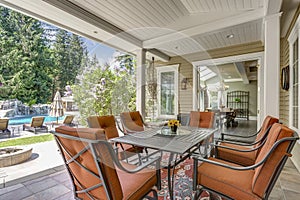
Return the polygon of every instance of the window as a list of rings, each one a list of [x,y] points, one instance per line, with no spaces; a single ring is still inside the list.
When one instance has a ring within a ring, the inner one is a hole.
[[[299,92],[300,88],[299,81],[299,38],[300,34],[299,27],[300,29],[300,24],[299,17],[294,27],[292,30],[290,35],[288,39],[290,48],[290,77],[290,81],[291,85],[289,93],[290,97],[289,105],[290,115],[290,126],[296,130],[299,130],[300,119],[299,118]]]
[[[171,66],[166,66],[157,68],[158,91],[158,117],[163,118],[176,118],[178,113],[178,66],[180,65],[169,65]]]

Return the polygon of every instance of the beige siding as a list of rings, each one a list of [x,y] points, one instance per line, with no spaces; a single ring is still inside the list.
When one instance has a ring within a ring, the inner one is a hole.
[[[280,45],[280,74],[282,68],[288,66],[289,64],[289,44],[287,40],[293,27],[300,12],[299,5],[298,8],[294,17],[291,24],[290,25],[287,33],[285,37],[283,38],[281,38]],[[283,124],[288,125],[289,123],[289,91],[283,90],[281,87],[280,92],[280,120]]]
[[[279,109],[280,120],[281,122],[287,125],[289,124],[289,91],[283,90],[280,86],[280,111]],[[280,68],[280,73],[282,68],[287,66],[288,64],[289,66],[289,46],[286,38],[282,38],[281,40],[280,59],[280,63],[281,67]]]
[[[281,69],[286,66],[289,65],[289,44],[287,40],[293,27],[300,12],[300,6],[298,6],[298,8],[294,17],[291,24],[290,23],[289,29],[285,37],[281,38],[280,61]],[[281,89],[280,92],[280,120],[283,124],[288,125],[289,123],[289,91],[286,91]],[[293,162],[299,171],[300,171],[300,146],[299,142],[297,142],[292,152],[292,158],[291,158]]]

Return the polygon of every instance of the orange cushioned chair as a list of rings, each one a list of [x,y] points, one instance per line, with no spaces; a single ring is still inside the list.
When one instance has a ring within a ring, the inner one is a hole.
[[[142,199],[152,191],[154,197],[157,199],[157,193],[154,188],[155,184],[160,190],[160,157],[148,159],[146,162],[139,166],[132,165],[125,163],[119,161],[111,144],[106,141],[106,137],[103,129],[83,128],[74,128],[66,126],[60,126],[55,129],[54,135],[63,157],[67,169],[73,182],[74,195],[76,199],[107,199],[118,200],[129,199],[131,200]],[[156,167],[147,168],[151,165]]]
[[[88,121],[89,128],[100,128],[104,129],[106,139],[108,140],[112,138],[119,137],[119,134],[116,125],[115,117],[113,115],[110,115],[106,116],[89,116],[87,119],[87,123]],[[131,145],[123,144],[117,144],[123,151],[121,155],[122,156],[121,158],[123,159],[128,157],[129,155],[130,157],[130,153],[135,153],[131,155],[135,155],[137,153],[142,153],[143,149],[142,147],[136,147]]]
[[[256,158],[260,151],[264,141],[265,141],[267,136],[268,136],[269,130],[274,123],[278,123],[278,119],[270,116],[266,116],[264,120],[262,125],[256,136],[257,136],[255,142],[254,142],[250,144],[236,143],[228,141],[221,141],[215,145],[215,156],[220,159],[226,160],[232,162],[242,165],[246,166],[255,164],[254,163]]]
[[[299,139],[296,132],[281,124],[277,123],[272,126],[268,137],[257,157],[254,165],[248,166],[246,167],[228,162],[215,158],[205,159],[198,156],[194,156],[194,190],[198,184],[199,188],[194,198],[197,199],[202,190],[214,191],[226,197],[238,200],[253,200],[268,199],[268,197],[286,161],[291,155],[290,153],[297,139]],[[198,160],[204,162],[198,167]]]
[[[213,128],[214,126],[214,112],[207,112],[191,111],[190,113],[189,126],[203,128]]]
[[[143,120],[141,115],[140,115],[139,111],[133,111],[131,112],[124,112],[120,114],[120,118],[123,129],[124,134],[128,134],[137,132],[144,131],[144,126],[146,126]]]
[[[189,122],[189,126],[193,127],[204,128],[213,128],[214,126],[214,119],[215,113],[213,112],[205,112],[195,111],[191,111],[190,113]],[[203,145],[204,149],[204,153],[202,153],[202,155],[206,157],[208,155],[208,151],[210,155],[212,151],[212,147],[209,151],[209,146],[212,142],[213,144],[213,139],[214,135],[210,135],[212,136],[205,141],[200,143],[205,145]],[[201,149],[199,147],[199,151],[201,154]]]

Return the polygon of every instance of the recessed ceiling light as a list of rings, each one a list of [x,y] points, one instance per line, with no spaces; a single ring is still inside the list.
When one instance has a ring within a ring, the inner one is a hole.
[[[230,34],[226,36],[226,38],[230,39],[234,37],[234,34]]]

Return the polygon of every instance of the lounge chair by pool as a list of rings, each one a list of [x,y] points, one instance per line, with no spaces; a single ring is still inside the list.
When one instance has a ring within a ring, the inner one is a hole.
[[[41,116],[37,117],[32,117],[31,123],[29,124],[23,124],[23,131],[27,129],[34,132],[35,134],[37,130],[46,130],[47,133],[48,131],[48,127],[43,125],[45,117]]]
[[[8,124],[9,120],[8,118],[0,118],[0,132],[1,130],[2,134],[6,134],[5,133],[9,135],[9,137],[11,136],[11,132],[8,128]]]

